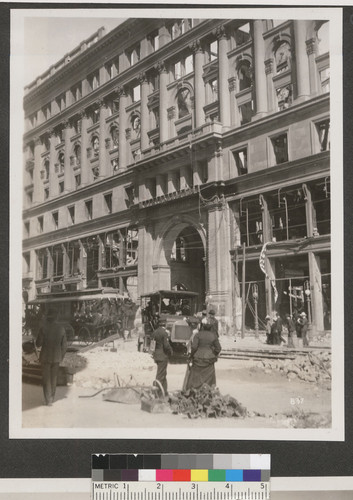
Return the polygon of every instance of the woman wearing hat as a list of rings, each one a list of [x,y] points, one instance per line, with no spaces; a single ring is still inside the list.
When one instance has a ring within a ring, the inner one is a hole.
[[[201,329],[194,336],[191,347],[191,356],[192,364],[186,385],[186,389],[193,388],[197,389],[204,384],[211,386],[216,384],[215,368],[214,365],[217,360],[218,356],[221,351],[221,346],[219,342],[217,334],[212,329],[212,325],[208,319],[204,318],[201,324]]]

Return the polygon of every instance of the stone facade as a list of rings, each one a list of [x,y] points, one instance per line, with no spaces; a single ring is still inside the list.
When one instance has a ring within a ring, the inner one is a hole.
[[[329,55],[325,45],[328,23],[301,20],[276,23],[270,20],[129,19],[105,36],[103,28],[25,89],[24,103],[26,130],[24,137],[23,288],[30,298],[51,291],[112,286],[135,297],[155,289],[186,288],[199,293],[199,307],[214,308],[225,330],[241,328],[241,276],[245,253],[245,291],[248,301],[244,320],[249,328],[254,328],[254,291],[257,285],[259,321],[277,309],[283,314],[300,307],[308,312],[313,330],[330,330],[330,212]],[[264,274],[259,265],[260,253],[264,260]]]

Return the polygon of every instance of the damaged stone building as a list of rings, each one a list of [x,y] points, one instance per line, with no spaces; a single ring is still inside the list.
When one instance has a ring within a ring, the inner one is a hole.
[[[214,308],[224,327],[239,328],[242,318],[242,294],[246,293],[245,326],[254,328],[254,310],[262,326],[266,314],[291,312],[300,307],[307,312],[313,331],[330,330],[330,143],[328,22],[308,20],[230,19],[128,19],[107,34],[102,27],[25,88],[24,107],[26,125],[24,139],[23,258],[23,291],[29,299],[57,291],[112,287],[136,300],[141,294],[160,289],[185,289],[199,293],[199,308]]]

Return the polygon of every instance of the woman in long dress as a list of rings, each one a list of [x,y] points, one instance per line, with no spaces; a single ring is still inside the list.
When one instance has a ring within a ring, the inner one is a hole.
[[[200,331],[196,333],[192,341],[191,350],[191,356],[192,364],[186,385],[186,389],[193,388],[198,388],[205,384],[211,386],[216,384],[215,367],[215,363],[221,350],[221,346],[216,333],[212,331],[212,325],[206,318],[202,321]]]

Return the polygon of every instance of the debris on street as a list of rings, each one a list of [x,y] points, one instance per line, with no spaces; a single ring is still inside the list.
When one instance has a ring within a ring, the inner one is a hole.
[[[195,389],[191,388],[186,391],[181,391],[170,395],[170,401],[172,412],[176,414],[185,414],[190,418],[209,418],[232,417],[245,417],[247,413],[246,408],[241,405],[236,399],[228,395],[222,396],[218,388],[213,386],[211,387],[205,384],[199,389]]]
[[[330,385],[331,377],[331,355],[330,351],[321,351],[316,353],[309,352],[304,355],[297,356],[295,360],[280,360],[261,360],[258,365],[260,368],[264,369],[265,373],[269,374],[275,371],[282,373],[290,380],[297,379],[312,383],[322,384],[326,384]]]

